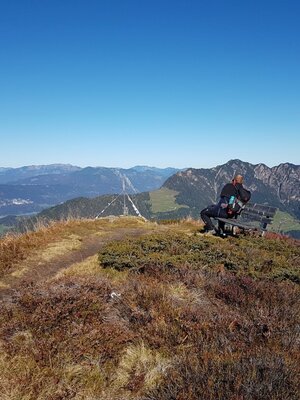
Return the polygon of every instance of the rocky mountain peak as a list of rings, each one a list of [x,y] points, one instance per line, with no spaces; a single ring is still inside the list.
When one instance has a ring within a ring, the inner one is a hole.
[[[171,177],[165,182],[164,186],[179,192],[177,199],[178,203],[187,204],[192,207],[198,207],[199,203],[204,207],[217,201],[221,188],[227,183],[231,181],[235,174],[242,174],[244,177],[244,185],[252,191],[252,200],[261,203],[267,203],[300,217],[300,166],[294,165],[287,162],[271,168],[262,163],[256,165],[236,159],[234,159],[225,164],[209,169],[189,169],[176,174]]]

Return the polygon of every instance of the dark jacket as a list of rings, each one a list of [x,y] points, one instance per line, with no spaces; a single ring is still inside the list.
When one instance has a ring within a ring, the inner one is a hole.
[[[227,183],[223,188],[220,195],[220,199],[217,205],[219,209],[226,210],[229,203],[230,196],[234,196],[244,204],[248,202],[251,196],[251,195],[250,191],[246,190],[241,183],[236,183],[235,185],[232,183]],[[231,213],[230,217],[234,216]]]
[[[227,183],[223,188],[221,192],[220,197],[224,197],[224,198],[229,200],[230,196],[235,196],[244,203],[248,202],[251,196],[251,195],[250,191],[246,190],[241,183],[238,183],[234,185],[233,183]]]

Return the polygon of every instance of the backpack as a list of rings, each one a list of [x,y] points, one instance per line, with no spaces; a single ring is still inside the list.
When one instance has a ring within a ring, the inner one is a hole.
[[[243,204],[245,204],[250,200],[251,196],[251,192],[246,189],[242,187],[238,189],[238,196],[239,200],[243,202]]]
[[[236,215],[240,214],[243,209],[245,205],[245,203],[244,203],[235,196],[231,196],[229,200],[229,202],[227,206],[227,213],[230,215]]]
[[[227,209],[227,213],[230,215],[239,215],[245,206],[246,203],[250,200],[251,196],[251,192],[247,190],[244,188],[239,188],[236,196],[231,196],[228,203]]]

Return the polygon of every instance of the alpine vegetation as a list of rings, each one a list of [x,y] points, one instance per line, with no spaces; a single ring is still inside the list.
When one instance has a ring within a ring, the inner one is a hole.
[[[299,398],[300,247],[298,241],[268,233],[263,237],[245,235],[224,240],[199,233],[200,224],[194,221],[158,224],[128,217],[96,220],[58,222],[43,230],[14,237],[4,237],[0,243],[1,277],[0,327],[1,369],[0,387],[2,399],[48,400],[79,399],[128,400],[211,399],[250,400],[256,399],[277,400]]]

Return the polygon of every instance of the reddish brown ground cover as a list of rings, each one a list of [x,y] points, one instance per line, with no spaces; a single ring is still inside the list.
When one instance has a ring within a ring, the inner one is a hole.
[[[246,400],[261,399],[299,399],[299,307],[300,303],[299,278],[299,246],[297,242],[272,238],[244,238],[224,240],[197,235],[193,227],[170,226],[164,233],[111,242],[99,248],[99,269],[91,274],[71,274],[20,286],[10,301],[2,301],[0,319],[1,367],[4,372],[0,379],[0,389],[4,399],[137,399],[141,400],[198,399]]]

